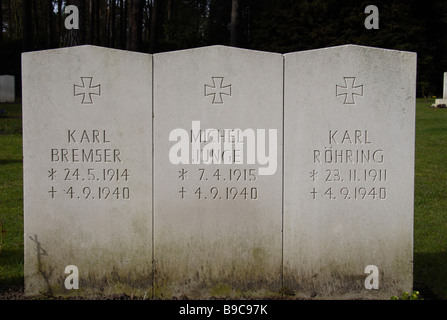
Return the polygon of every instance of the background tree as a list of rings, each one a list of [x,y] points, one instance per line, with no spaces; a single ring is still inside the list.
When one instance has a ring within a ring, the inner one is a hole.
[[[127,16],[127,2],[124,0],[120,0],[120,5],[119,3],[120,8],[119,12],[120,16],[120,47],[121,49],[125,49],[126,43],[126,36]]]
[[[0,0],[0,44],[3,40],[3,5],[2,0]]]
[[[31,0],[22,0],[23,2],[23,51],[29,51],[33,50],[33,38],[32,17],[32,4]]]
[[[239,7],[239,1],[237,0],[232,0],[231,21],[230,43],[231,46],[237,46],[238,33]]]
[[[47,23],[48,33],[47,44],[48,48],[52,48],[55,47],[54,32],[54,17],[53,19],[54,14],[54,10],[53,1],[51,0],[46,0],[47,4]]]
[[[86,35],[85,18],[85,2],[81,0],[67,0],[67,5],[74,5],[78,7],[79,13],[79,29],[74,29],[66,30],[66,35],[67,33],[66,40],[67,38],[66,45],[69,46],[75,46],[85,44]]]
[[[116,1],[112,0],[110,6],[110,23],[109,27],[110,33],[110,40],[109,44],[111,47],[115,47],[116,43]]]
[[[19,61],[21,52],[63,46],[90,44],[152,53],[218,44],[283,53],[351,43],[393,49],[418,52],[418,96],[442,95],[443,74],[447,67],[447,0],[375,0],[374,4],[379,8],[379,30],[367,30],[364,26],[366,15],[363,9],[372,2],[368,0],[234,0],[230,1],[214,0],[0,0],[2,20],[7,32],[0,34],[0,58],[4,61]],[[79,8],[80,30],[68,30],[64,28],[65,7],[72,4]],[[20,79],[20,61],[14,67],[16,75]],[[0,64],[0,71],[11,68],[10,64]]]
[[[228,26],[230,23],[232,6],[232,2],[215,0],[210,0],[209,6],[208,27],[207,29],[208,33],[207,37],[210,44],[217,44],[228,45],[231,35]]]
[[[143,6],[144,4],[142,0],[130,0],[130,7],[129,28],[129,33],[127,49],[133,51],[137,51],[141,50],[142,40],[142,28]]]
[[[62,24],[62,0],[57,0],[57,29],[58,39],[57,44],[59,45],[61,44]]]
[[[149,52],[152,53],[156,52],[158,39],[159,37],[159,24],[160,26],[159,18],[161,7],[160,0],[154,0],[153,2],[152,0],[151,21],[150,41],[149,46]]]

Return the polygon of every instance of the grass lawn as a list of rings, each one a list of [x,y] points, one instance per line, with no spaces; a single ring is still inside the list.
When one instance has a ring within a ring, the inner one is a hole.
[[[427,298],[447,299],[447,147],[447,109],[438,109],[428,108],[433,103],[418,98],[417,104],[416,133],[415,201],[414,224],[414,278],[415,290],[421,291],[422,297]],[[21,111],[20,104],[11,105],[1,104],[0,109],[6,111],[6,117],[0,117],[0,222],[6,232],[3,236],[0,257],[0,287],[17,286],[23,285],[23,219],[22,162]]]
[[[447,109],[438,109],[428,108],[432,102],[428,103],[418,99],[417,107],[416,128],[415,189],[414,236],[414,280],[416,288],[420,286],[421,291],[429,290],[440,299],[447,299],[447,168]]]
[[[0,107],[0,140],[0,235],[3,227],[3,237],[0,236],[0,244],[1,248],[0,257],[0,287],[16,285],[23,285],[23,206],[22,142],[21,127],[21,109],[20,104],[16,105],[1,104]]]

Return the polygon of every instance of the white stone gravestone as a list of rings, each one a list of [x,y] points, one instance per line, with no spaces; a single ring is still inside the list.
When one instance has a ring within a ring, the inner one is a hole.
[[[15,77],[11,75],[0,75],[0,103],[14,103],[15,101]]]
[[[217,297],[267,296],[280,290],[281,271],[282,185],[282,117],[283,55],[219,46],[213,46],[154,55],[154,231],[155,295],[161,297],[185,296],[190,298]]]
[[[413,251],[413,203],[416,54],[412,53],[351,45],[285,54],[284,165],[284,286],[295,292],[297,297],[330,298],[388,298],[412,289]]]
[[[107,294],[151,290],[152,266],[152,139],[152,55],[88,46],[23,53],[23,137],[24,171],[25,288],[27,296],[42,293],[69,295]]]
[[[443,87],[443,98],[441,99],[435,99],[435,105],[447,105],[447,72],[444,72]]]

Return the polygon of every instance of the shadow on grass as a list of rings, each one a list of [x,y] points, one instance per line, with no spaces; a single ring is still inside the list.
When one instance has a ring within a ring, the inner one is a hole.
[[[4,280],[0,279],[0,288],[4,288],[3,289],[12,287],[15,288],[22,288],[24,285],[24,277],[22,276],[14,276]]]
[[[14,250],[7,249],[3,249],[0,253],[0,266],[3,271],[0,277],[0,287],[13,286],[23,286],[24,281],[23,272],[24,259],[23,254],[23,250],[13,249]]]
[[[0,165],[5,165],[12,164],[21,163],[24,161],[21,159],[0,159]]]
[[[420,291],[424,299],[431,300],[429,299],[438,300],[447,300],[447,252],[441,252],[437,253],[414,253],[414,290]]]

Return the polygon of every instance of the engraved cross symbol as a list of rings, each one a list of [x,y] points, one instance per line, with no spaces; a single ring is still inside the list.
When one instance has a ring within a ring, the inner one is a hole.
[[[355,86],[354,83],[356,78],[354,77],[344,77],[345,86],[344,87],[337,85],[336,86],[336,96],[346,95],[345,96],[344,104],[355,104],[355,103],[354,95],[363,96],[363,85],[361,85]]]
[[[231,85],[229,85],[223,86],[224,77],[212,77],[213,85],[214,86],[206,85],[205,86],[205,96],[209,96],[212,95],[213,99],[212,103],[215,104],[223,104],[223,97],[221,96],[226,95],[231,96]]]
[[[74,85],[74,96],[78,96],[82,95],[82,104],[93,104],[92,95],[95,95],[100,96],[101,94],[101,85],[98,85],[92,86],[92,81],[93,77],[81,77],[82,85],[82,86],[78,85]]]

